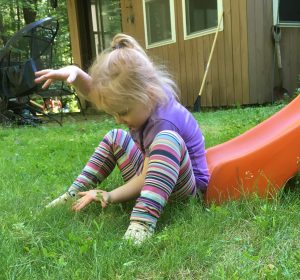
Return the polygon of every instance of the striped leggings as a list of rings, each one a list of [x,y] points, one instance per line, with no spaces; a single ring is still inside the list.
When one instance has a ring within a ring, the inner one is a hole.
[[[130,220],[145,223],[151,227],[155,228],[157,220],[160,216],[168,200],[181,200],[196,195],[196,187],[194,174],[188,152],[184,142],[180,136],[175,132],[166,130],[157,134],[150,148],[148,168],[143,186],[140,194],[133,209]],[[143,155],[127,132],[120,129],[114,129],[107,134],[101,142],[81,173],[69,189],[70,194],[89,189],[94,188],[106,178],[113,170],[116,164],[120,170],[125,183],[135,176],[141,174],[144,160]]]

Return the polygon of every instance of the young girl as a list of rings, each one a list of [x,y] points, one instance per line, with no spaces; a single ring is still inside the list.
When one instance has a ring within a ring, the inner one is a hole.
[[[84,168],[82,172],[70,187],[67,192],[52,202],[47,206],[52,206],[64,202],[74,195],[80,197],[72,206],[73,211],[79,211],[92,202],[99,202],[103,208],[111,204],[137,199],[131,214],[129,226],[125,234],[125,239],[131,239],[138,245],[154,233],[157,221],[169,199],[173,201],[186,199],[206,190],[208,184],[209,176],[205,155],[204,138],[195,119],[177,100],[177,87],[166,72],[155,66],[135,39],[125,34],[117,34],[111,44],[111,49],[105,51],[96,59],[88,74],[75,66],[69,66],[56,70],[43,70],[36,73],[36,83],[44,82],[43,88],[47,87],[55,80],[63,80],[75,86],[84,97],[95,104],[99,108],[115,117],[116,121],[127,126],[129,130],[115,129],[107,133]],[[109,192],[95,188],[113,171],[116,164],[119,168],[125,183],[121,186]]]

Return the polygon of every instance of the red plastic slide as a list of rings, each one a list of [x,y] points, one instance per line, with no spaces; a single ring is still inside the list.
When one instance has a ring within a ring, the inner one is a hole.
[[[255,192],[262,197],[270,196],[279,189],[283,187],[287,180],[294,176],[299,169],[300,159],[300,95],[293,101],[271,117],[260,124],[239,136],[222,144],[218,145],[207,150],[207,157],[211,178],[206,195],[206,201],[209,203],[214,202],[218,204],[230,199],[237,199],[248,195]]]

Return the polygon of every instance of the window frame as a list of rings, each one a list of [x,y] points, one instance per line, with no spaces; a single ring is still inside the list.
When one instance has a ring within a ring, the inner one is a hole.
[[[211,34],[216,32],[218,28],[218,23],[217,24],[216,27],[206,29],[196,32],[191,33],[193,34],[187,34],[187,24],[186,19],[187,21],[186,14],[186,0],[182,0],[182,8],[183,24],[184,40],[187,40],[203,36]],[[216,0],[217,2],[217,6],[218,22],[219,22],[220,19],[223,13],[223,0]],[[220,25],[219,33],[221,31],[224,29],[223,20]]]
[[[174,0],[168,0],[169,2],[170,10],[171,30],[171,39],[165,40],[158,42],[150,44],[149,45],[148,38],[147,19],[146,7],[146,3],[153,1],[155,0],[144,0],[142,1],[143,5],[143,9],[144,27],[145,41],[146,49],[149,49],[166,45],[171,44],[176,42],[176,30],[175,11],[175,7]]]
[[[279,13],[279,0],[273,0],[273,23],[275,26],[286,27],[296,27],[294,28],[300,27],[300,19],[299,22],[284,22],[286,21],[280,22]]]

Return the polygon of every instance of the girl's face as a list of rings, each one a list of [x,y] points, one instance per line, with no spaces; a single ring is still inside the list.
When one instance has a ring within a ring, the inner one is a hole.
[[[152,109],[150,108],[153,106],[146,106],[143,104],[137,104],[130,107],[127,107],[125,110],[112,114],[114,116],[117,123],[126,125],[129,129],[135,130],[141,127],[147,120],[150,117]]]

